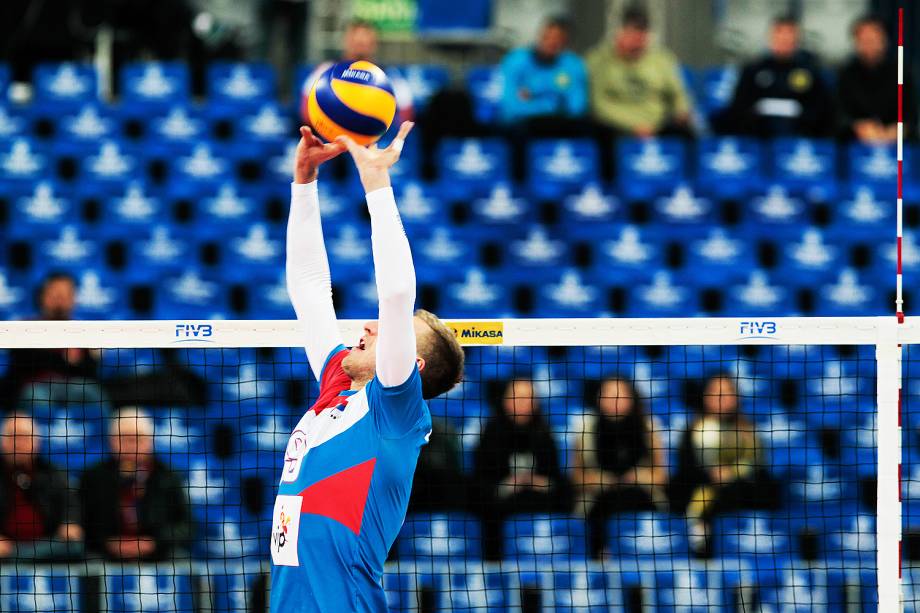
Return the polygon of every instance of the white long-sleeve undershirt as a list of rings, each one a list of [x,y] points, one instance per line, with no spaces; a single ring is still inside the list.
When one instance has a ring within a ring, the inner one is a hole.
[[[402,225],[391,187],[367,193],[367,202],[371,220],[373,257],[379,305],[378,334],[376,346],[376,376],[384,387],[398,386],[406,381],[412,373],[417,355],[413,313],[416,294],[416,278],[409,244]],[[299,321],[303,324],[306,336],[305,347],[309,363],[316,378],[320,379],[323,365],[330,352],[342,343],[332,300],[331,280],[322,229],[316,181],[308,184],[292,184],[292,196],[287,232],[286,282],[289,294]]]
[[[384,387],[398,386],[407,381],[414,369],[417,354],[413,312],[416,296],[416,277],[409,243],[400,218],[392,188],[386,187],[368,193],[366,197],[371,220],[372,246],[379,306],[378,335],[376,346],[376,373],[378,379]]]
[[[342,343],[332,299],[331,279],[321,222],[317,185],[316,181],[307,184],[291,184],[291,204],[287,229],[286,282],[289,295],[297,316],[305,331],[305,348],[308,360],[315,377],[319,381],[324,363],[330,352]]]

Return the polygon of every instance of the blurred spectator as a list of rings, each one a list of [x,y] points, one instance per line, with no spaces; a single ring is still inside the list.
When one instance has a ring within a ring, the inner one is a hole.
[[[294,69],[306,56],[306,36],[309,13],[309,6],[307,0],[258,0],[258,6],[262,57],[273,62],[279,76],[283,78],[292,73]],[[289,88],[281,91],[290,92]]]
[[[153,423],[150,417],[140,409],[129,407],[121,410],[111,421],[110,438],[112,458],[88,469],[81,480],[80,491],[87,548],[114,559],[165,559],[187,547],[191,532],[190,512],[183,480],[155,456],[153,446]]]
[[[81,348],[63,349],[18,349],[10,352],[10,361],[6,379],[3,386],[6,406],[15,406],[41,400],[52,400],[62,402],[73,400],[96,402],[101,401],[102,392],[95,380],[97,372],[98,351]],[[51,321],[66,321],[72,318],[76,302],[76,285],[73,277],[65,273],[52,273],[45,278],[38,290],[37,303],[39,314],[37,319]]]
[[[89,0],[57,2],[37,2],[33,0],[3,0],[0,5],[0,61],[10,63],[15,81],[30,81],[33,67],[40,62],[61,61],[74,61],[87,56],[92,48],[92,31],[84,26],[81,14],[83,6]]]
[[[869,143],[887,143],[896,141],[898,112],[897,90],[894,86],[897,81],[897,63],[888,52],[888,41],[883,22],[878,17],[869,15],[859,19],[854,24],[851,31],[854,45],[854,55],[840,70],[838,80],[839,119],[841,136],[846,139],[855,139]],[[905,137],[913,137],[916,133],[916,106],[909,74],[905,74],[905,82],[903,90],[903,102]]]
[[[690,134],[690,102],[681,77],[677,60],[668,50],[649,46],[649,18],[644,8],[637,4],[627,7],[623,15],[622,22],[611,44],[603,42],[587,55],[593,114],[596,121],[617,133],[640,137],[648,137],[658,134]]]
[[[558,449],[549,426],[540,413],[531,380],[517,379],[508,382],[498,411],[485,425],[474,458],[474,474],[479,490],[479,498],[483,521],[483,556],[490,561],[500,559],[502,552],[502,524],[505,518],[514,513],[568,511],[572,506],[571,484],[560,468]]]
[[[70,487],[66,474],[53,466],[39,454],[40,441],[33,420],[25,414],[13,413],[4,422],[0,434],[0,558],[16,558],[48,561],[66,559],[81,555],[83,532],[78,521],[79,506],[74,490]]]
[[[366,60],[380,65],[376,58],[378,47],[378,31],[372,23],[359,19],[354,19],[348,26],[345,31],[342,42],[342,52],[338,62]],[[397,104],[397,115],[393,122],[397,125],[403,121],[412,120],[414,116],[413,99],[412,93],[408,82],[394,71],[388,70],[387,75],[393,88]],[[317,77],[332,65],[332,62],[324,62],[313,71],[302,86],[301,115],[304,121],[309,121],[306,109],[306,101],[310,88]]]
[[[798,22],[793,17],[779,17],[773,23],[769,32],[769,51],[764,57],[745,66],[741,72],[730,106],[713,118],[713,128],[720,132],[768,137],[789,136],[825,137],[831,135],[834,125],[833,106],[829,90],[818,64],[813,55],[800,49],[800,30]]]
[[[600,557],[606,541],[606,524],[611,514],[620,512],[664,510],[666,502],[663,488],[667,479],[666,461],[663,443],[657,433],[661,430],[646,413],[632,382],[615,377],[603,381],[598,389],[597,412],[584,414],[581,428],[576,429],[577,435],[573,452],[573,478],[577,494],[577,510],[586,514],[590,530],[590,550],[592,557]]]
[[[502,62],[503,93],[501,101],[501,116],[504,123],[513,124],[530,120],[546,120],[559,123],[562,118],[582,117],[587,109],[587,77],[584,63],[578,55],[567,49],[570,31],[570,22],[562,17],[551,17],[543,24],[537,41],[534,46],[515,49],[506,55]]]
[[[706,381],[703,389],[700,414],[682,436],[679,450],[677,470],[672,473],[669,490],[672,511],[686,514],[690,523],[692,543],[698,553],[708,552],[709,521],[717,514],[740,509],[772,509],[779,502],[779,489],[763,465],[763,447],[754,424],[739,413],[739,396],[735,381],[726,374],[717,374]]]
[[[462,469],[462,449],[460,435],[447,419],[432,416],[432,431],[427,445],[422,448],[415,473],[408,512],[449,511],[458,511],[467,509],[467,478]]]

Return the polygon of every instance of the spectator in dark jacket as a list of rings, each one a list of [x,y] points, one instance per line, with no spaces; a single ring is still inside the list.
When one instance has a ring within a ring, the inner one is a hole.
[[[737,84],[731,104],[727,109],[713,119],[714,128],[718,131],[736,134],[746,134],[761,137],[793,136],[822,137],[830,136],[834,130],[833,105],[829,90],[819,66],[811,54],[801,50],[799,46],[800,31],[798,23],[790,17],[780,17],[771,26],[769,40],[769,53],[764,57],[744,67]]]
[[[130,560],[166,559],[186,548],[191,534],[190,511],[183,479],[153,455],[153,422],[147,414],[137,408],[124,408],[112,421],[110,431],[111,458],[87,470],[81,482],[80,490],[87,545],[88,549],[115,559]]]
[[[101,399],[101,389],[95,380],[98,363],[98,351],[81,348],[64,348],[60,349],[18,349],[10,352],[10,361],[6,379],[4,383],[5,403],[10,406],[51,398],[59,402],[87,400],[97,402]],[[38,319],[49,321],[66,321],[72,318],[76,303],[76,284],[73,277],[65,273],[53,273],[46,277],[39,288],[37,299],[39,312]]]
[[[507,383],[499,411],[486,423],[474,458],[474,476],[478,485],[483,523],[483,546],[485,559],[500,559],[502,551],[502,521],[509,515],[520,512],[540,512],[569,511],[573,505],[570,482],[560,467],[558,449],[548,424],[540,414],[532,383],[528,380],[518,379]]]
[[[33,420],[22,413],[13,413],[4,422],[0,434],[0,558],[14,558],[53,561],[81,555],[83,532],[79,524],[77,499],[65,473],[57,469],[38,454],[40,443]]]
[[[409,505],[409,512],[454,511],[465,510],[467,506],[467,478],[462,467],[462,446],[459,434],[447,419],[432,416],[432,431],[427,445],[423,447],[420,453],[414,478]]]
[[[854,139],[868,143],[893,143],[897,137],[898,104],[897,97],[897,63],[888,53],[888,41],[883,22],[876,16],[866,16],[856,21],[852,28],[854,55],[839,71],[838,81],[839,118],[841,136],[846,139]],[[917,127],[916,102],[909,75],[905,74],[903,107],[906,138],[915,136]]]

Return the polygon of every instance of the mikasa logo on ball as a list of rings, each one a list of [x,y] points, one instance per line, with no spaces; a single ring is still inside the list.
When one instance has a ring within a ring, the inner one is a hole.
[[[371,79],[371,75],[369,72],[362,70],[348,69],[342,72],[341,78],[350,79],[359,79],[364,81],[368,81]]]

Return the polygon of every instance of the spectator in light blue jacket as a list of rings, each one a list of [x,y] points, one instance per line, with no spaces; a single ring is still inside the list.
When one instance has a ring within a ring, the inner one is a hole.
[[[587,72],[583,61],[575,52],[567,50],[570,26],[567,19],[560,17],[551,17],[544,23],[534,46],[514,49],[506,55],[501,66],[504,88],[501,104],[501,118],[504,123],[513,124],[538,118],[578,118],[586,113],[588,106]]]

